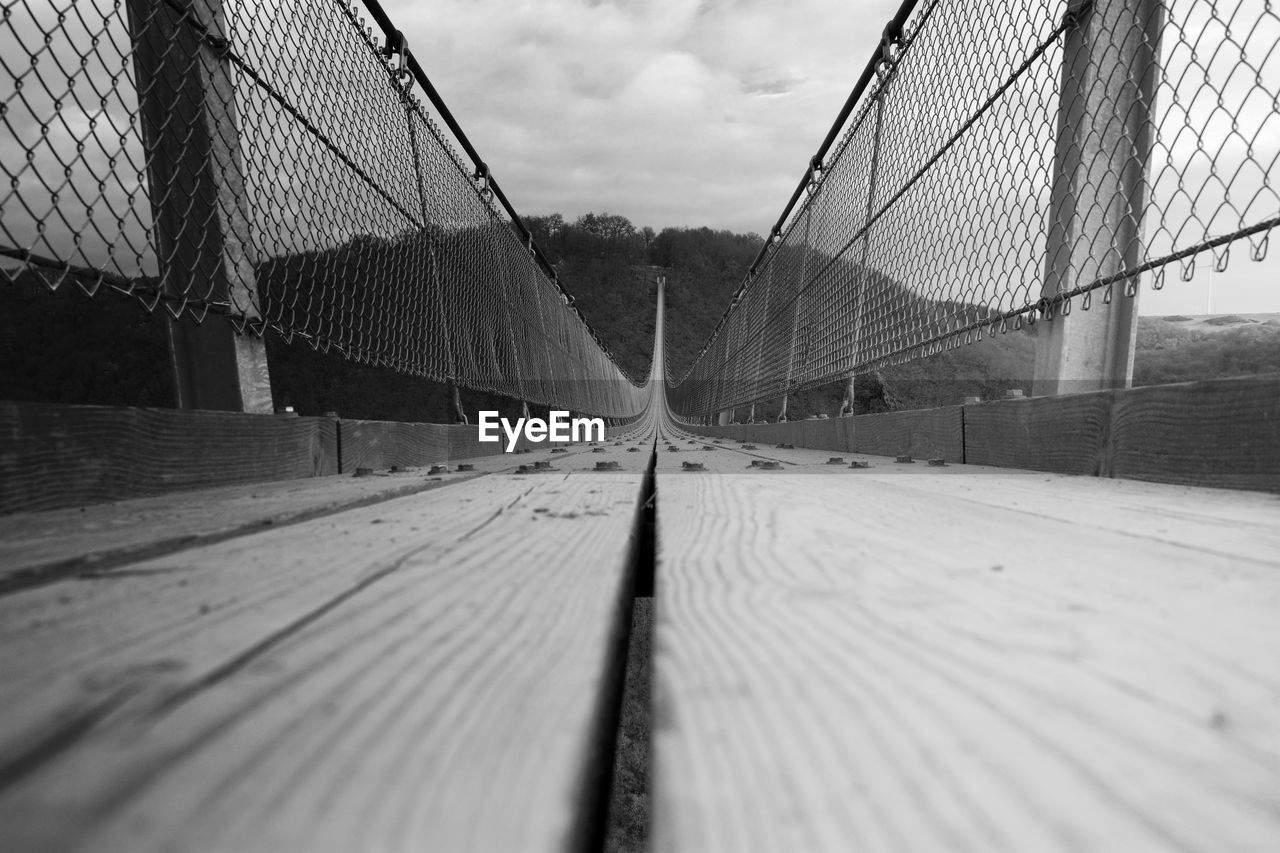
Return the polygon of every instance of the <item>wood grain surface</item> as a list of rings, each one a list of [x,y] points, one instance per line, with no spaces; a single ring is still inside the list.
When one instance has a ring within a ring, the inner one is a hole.
[[[498,443],[479,442],[477,425],[392,422],[348,419],[338,422],[341,433],[341,471],[350,472],[359,467],[382,469],[393,466],[418,466],[506,454],[507,441],[505,437]],[[609,441],[638,434],[636,426],[628,424],[606,428],[606,435]],[[532,452],[546,452],[551,446],[545,442],[534,443],[520,437],[515,448]],[[576,445],[570,443],[562,446],[571,449]],[[581,441],[576,447],[586,446]]]
[[[470,460],[464,473],[456,463],[435,474],[432,466],[407,466],[398,471],[376,470],[366,476],[342,475],[214,488],[187,493],[179,499],[165,496],[109,502],[82,507],[0,516],[0,594],[69,576],[91,575],[116,568],[122,564],[236,536],[293,523],[454,483],[486,473],[514,473],[519,465],[573,458],[591,452],[592,448],[578,444],[562,456],[546,450],[518,455],[501,454]]]
[[[1111,410],[1118,392],[1105,391],[1060,396],[994,401],[963,406],[966,461],[973,464],[1087,475],[1105,474]]]
[[[643,465],[613,447],[607,453],[555,461],[557,471],[532,475],[498,474],[138,563],[90,579],[62,582],[0,598],[0,693],[7,698],[0,736],[0,847],[6,851],[565,850],[581,844],[606,733],[599,731],[614,680],[624,613],[629,613],[629,566]],[[618,474],[582,471],[603,455],[635,466]]]
[[[839,418],[823,418],[776,424],[742,424],[719,427],[684,427],[690,431],[701,435],[772,444],[785,442],[812,449],[894,456],[904,454],[926,458],[943,458],[950,462],[964,461],[964,441],[962,427],[962,406],[936,408]]]
[[[993,401],[934,409],[858,416],[852,418],[719,427],[684,427],[700,435],[769,444],[785,442],[801,447],[893,456],[901,454],[988,466],[1272,492],[1280,492],[1280,376],[1261,376],[1056,396]]]
[[[1280,492],[1280,377],[1270,376],[1136,388],[1118,397],[1114,410],[1110,452],[1110,473],[1117,477]]]
[[[957,463],[965,460],[964,435],[962,425],[962,406],[950,406],[939,408],[848,417],[853,438],[851,451],[890,456],[907,455],[923,459],[940,458]]]
[[[358,468],[386,469],[392,466],[417,466],[447,462],[451,456],[451,433],[468,427],[454,427],[446,424],[408,423],[344,419],[339,422],[341,438],[341,463],[343,473],[353,472]]]
[[[740,452],[721,449],[701,474],[678,469],[693,453],[658,454],[655,670],[655,849],[666,851],[1205,851],[1272,851],[1280,848],[1280,556],[1271,496],[1039,474],[885,464],[866,471],[823,471],[818,464],[752,472]]]
[[[561,455],[544,450],[516,455],[499,454],[466,461],[467,472],[454,463],[433,474],[434,466],[403,466],[400,471],[376,470],[365,476],[347,474],[247,485],[232,485],[186,493],[180,501],[168,496],[142,498],[77,507],[0,516],[0,594],[69,576],[97,574],[130,562],[276,526],[281,526],[466,480],[481,474],[514,473],[518,466],[588,455],[593,448],[580,444]]]
[[[218,412],[0,402],[0,513],[49,509],[215,486],[291,479],[337,473],[334,423],[328,419]]]

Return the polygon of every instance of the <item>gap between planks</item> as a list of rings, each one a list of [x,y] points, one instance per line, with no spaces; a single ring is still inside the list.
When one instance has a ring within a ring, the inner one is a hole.
[[[186,551],[139,564],[111,579],[50,585],[0,599],[0,683],[15,700],[5,714],[0,752],[10,773],[0,808],[5,850],[297,849],[561,850],[582,834],[583,780],[599,757],[597,721],[623,614],[630,614],[629,567],[642,473],[571,473],[490,477]],[[503,508],[481,535],[466,537],[481,506]],[[22,760],[33,743],[51,746],[40,761]]]

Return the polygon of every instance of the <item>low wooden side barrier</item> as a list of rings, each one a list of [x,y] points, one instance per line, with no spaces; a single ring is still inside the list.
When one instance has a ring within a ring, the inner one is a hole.
[[[1280,491],[1280,376],[1260,376],[1036,398],[1002,400],[923,410],[785,423],[686,427],[697,434],[768,443],[784,442],[817,449],[944,459],[949,462],[1227,488]]]
[[[206,487],[318,476],[338,472],[337,427],[333,419],[285,417],[226,412],[0,402],[0,512],[40,510]]]
[[[0,402],[0,514],[75,506],[203,488],[278,481],[354,472],[359,468],[379,470],[443,463],[503,453],[506,442],[479,443],[476,425],[420,423],[206,411]],[[629,425],[607,427],[609,437],[631,430]],[[538,449],[521,437],[519,448]]]

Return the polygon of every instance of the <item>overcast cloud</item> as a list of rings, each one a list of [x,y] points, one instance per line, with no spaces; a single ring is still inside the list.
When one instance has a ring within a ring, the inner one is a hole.
[[[389,0],[383,4],[402,30],[415,54],[515,206],[523,213],[561,212],[569,219],[590,211],[622,214],[639,226],[700,225],[763,233],[773,224],[899,3],[895,0],[791,0],[541,0],[532,3],[507,0]]]

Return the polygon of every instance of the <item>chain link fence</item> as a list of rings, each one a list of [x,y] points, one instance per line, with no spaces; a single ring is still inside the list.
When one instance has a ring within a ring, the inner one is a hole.
[[[1280,20],[1271,2],[1192,0],[907,0],[740,289],[689,372],[668,379],[673,407],[684,415],[702,416],[851,377],[1136,294],[1144,280],[1159,289],[1171,274],[1190,278],[1199,262],[1224,271],[1233,252],[1261,261],[1280,212],[1275,180],[1280,143]]]
[[[163,310],[187,323],[226,316],[239,333],[262,335],[266,329],[364,363],[534,403],[623,418],[643,408],[642,391],[623,375],[558,283],[507,201],[376,2],[354,7],[328,0],[67,0],[6,2],[0,22],[0,62],[12,86],[0,105],[0,164],[8,183],[0,192],[0,280],[37,282],[50,290],[75,287],[91,297],[107,288],[132,296],[148,311]]]

